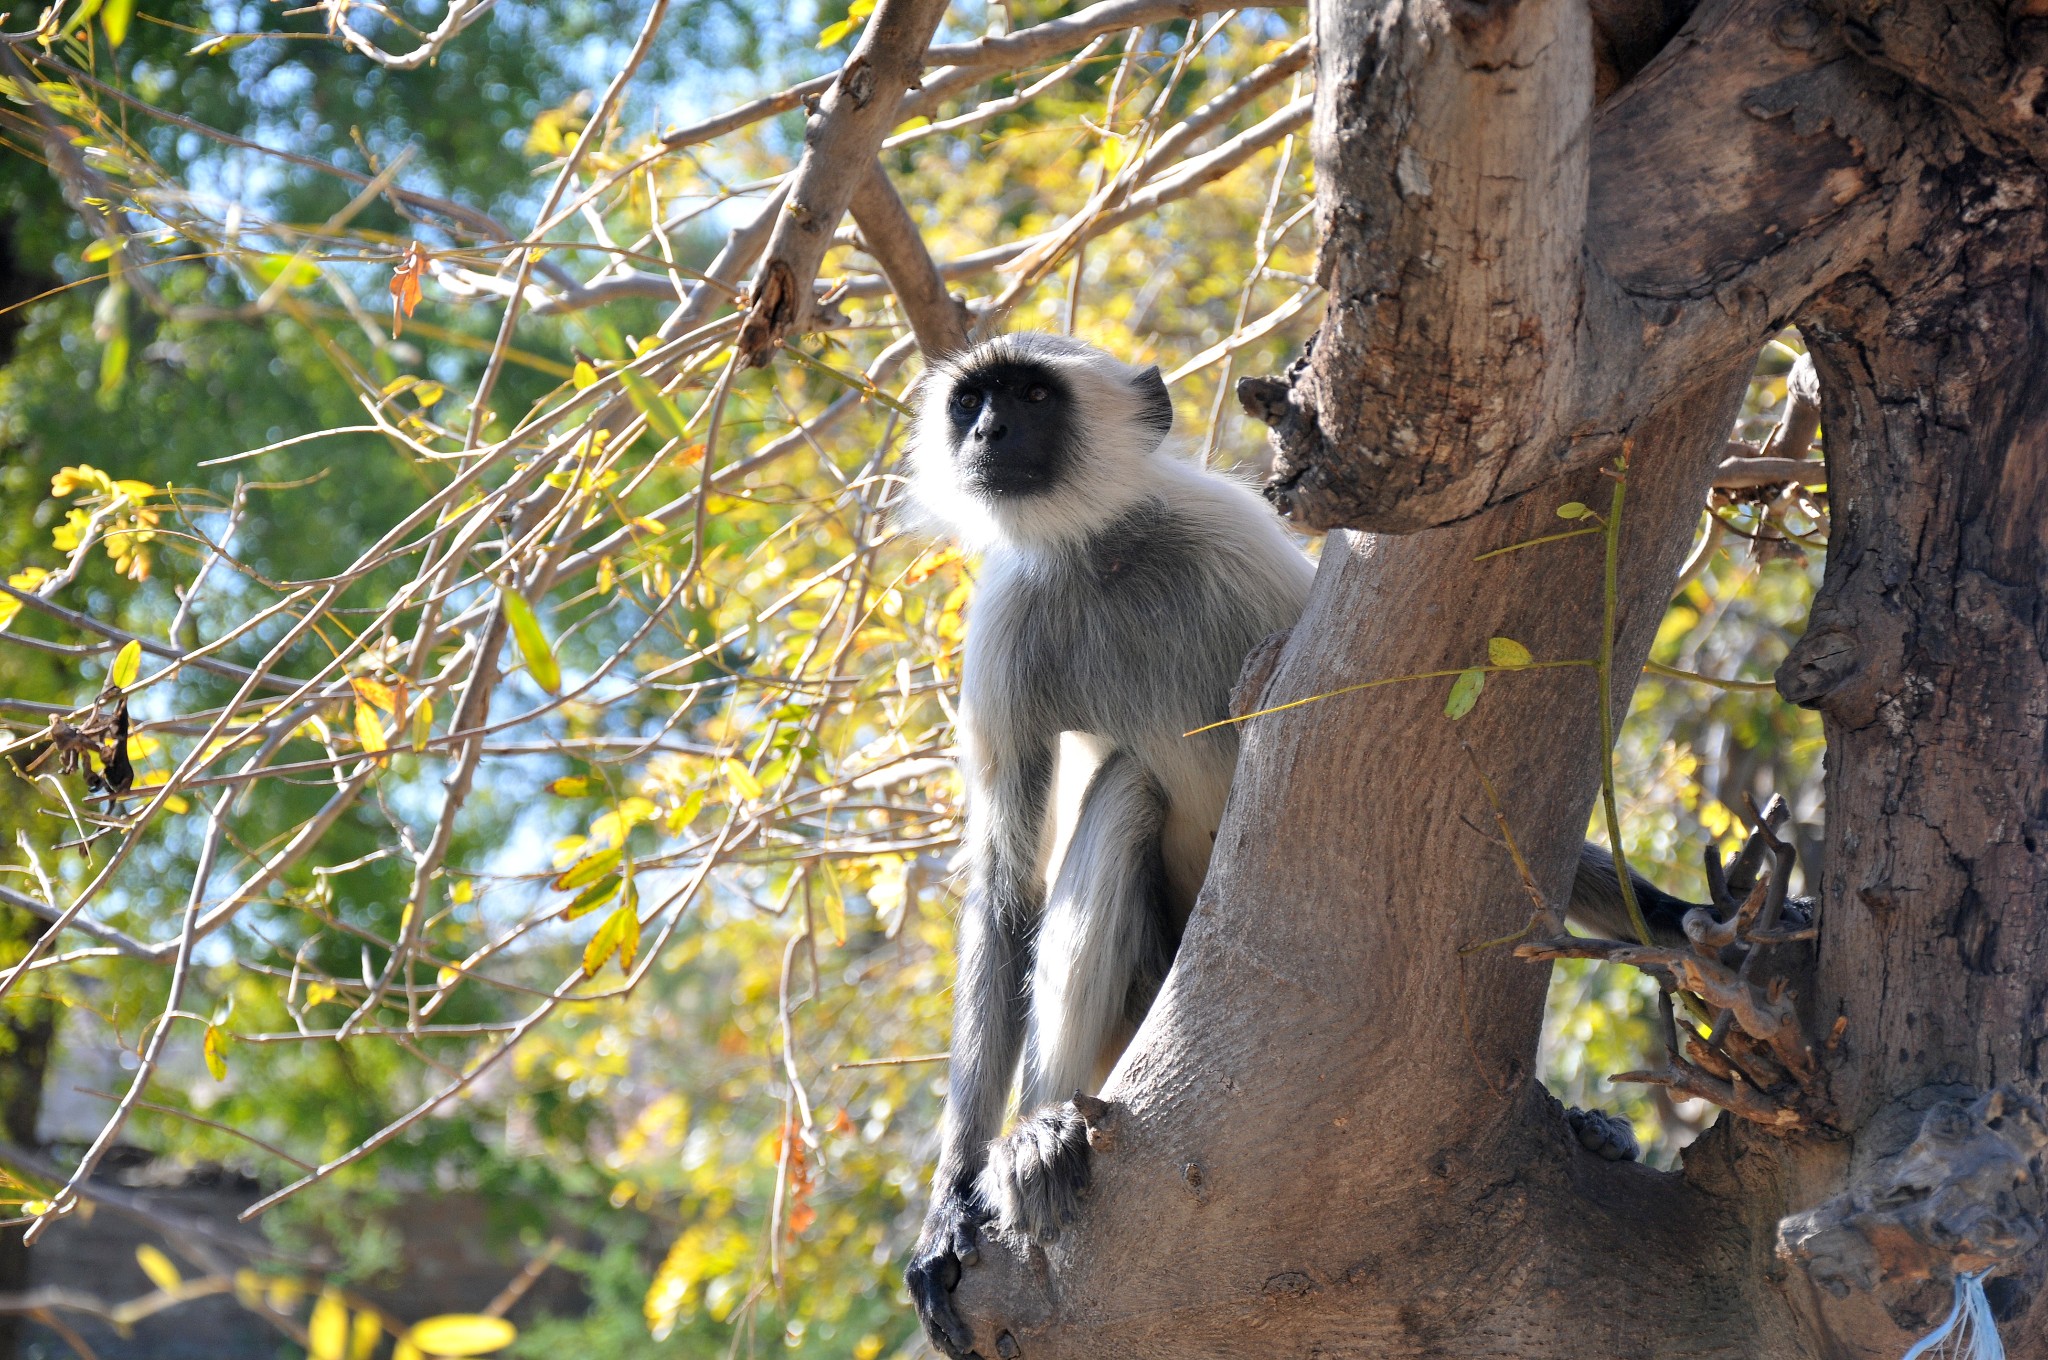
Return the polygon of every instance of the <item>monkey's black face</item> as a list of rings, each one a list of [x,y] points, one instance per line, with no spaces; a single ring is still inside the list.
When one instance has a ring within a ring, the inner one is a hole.
[[[977,494],[995,497],[1024,497],[1048,493],[1058,486],[1067,472],[1073,435],[1074,405],[1069,387],[1056,372],[1037,364],[1004,361],[982,365],[961,374],[954,381],[947,408],[955,459],[965,486]]]

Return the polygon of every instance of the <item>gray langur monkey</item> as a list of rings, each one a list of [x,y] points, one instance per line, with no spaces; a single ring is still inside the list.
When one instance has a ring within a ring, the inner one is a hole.
[[[1099,1090],[1161,986],[1204,878],[1238,754],[1235,727],[1182,735],[1223,718],[1246,654],[1301,616],[1314,568],[1265,501],[1238,480],[1200,469],[1163,447],[1174,417],[1164,380],[1072,338],[1020,332],[935,363],[922,388],[911,457],[914,500],[981,559],[967,636],[959,716],[966,787],[968,886],[960,929],[948,1098],[931,1206],[906,1276],[919,1316],[934,1344],[950,1356],[967,1355],[973,1342],[949,1297],[987,1222],[1049,1242],[1072,1217],[1088,1176],[1086,1122],[1067,1097]],[[1571,914],[1609,938],[1630,938],[1611,858],[1589,845],[1582,852]],[[1574,1111],[1581,1139],[1609,1156],[1635,1155],[1626,1121]],[[1637,899],[1659,935],[1678,940],[1686,903],[1635,879]],[[1070,763],[1094,766],[1076,806],[1056,809],[1055,787]],[[999,1140],[1013,1078],[1020,1085],[1020,1120]]]

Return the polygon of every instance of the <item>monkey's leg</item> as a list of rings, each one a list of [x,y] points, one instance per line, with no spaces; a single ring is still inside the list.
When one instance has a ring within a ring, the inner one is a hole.
[[[1159,785],[1131,755],[1119,751],[1102,764],[1087,789],[1073,835],[1042,919],[1031,981],[1031,1020],[1024,1060],[1021,1108],[1026,1112],[1011,1133],[993,1143],[978,1188],[1004,1228],[1050,1243],[1073,1217],[1089,1176],[1085,1121],[1065,1098],[1096,1086],[1099,1069],[1130,1034],[1133,992],[1148,995],[1164,965],[1163,876],[1159,843],[1166,810]]]

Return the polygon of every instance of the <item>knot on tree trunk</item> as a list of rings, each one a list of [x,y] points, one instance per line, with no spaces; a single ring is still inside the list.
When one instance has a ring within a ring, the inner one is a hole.
[[[1268,442],[1272,452],[1271,471],[1263,489],[1266,498],[1286,517],[1303,528],[1321,530],[1339,526],[1344,518],[1329,496],[1325,449],[1314,404],[1296,386],[1306,370],[1306,351],[1284,377],[1245,377],[1237,383],[1236,394],[1243,411],[1269,427]]]
[[[2038,1094],[2006,1084],[1978,1097],[1942,1099],[1926,1110],[1909,1145],[1853,1174],[1848,1189],[1819,1206],[1780,1221],[1777,1251],[1781,1258],[1804,1269],[1815,1284],[1840,1299],[1854,1290],[1948,1284],[1957,1274],[2010,1273],[2042,1237],[2042,1156],[2048,1149],[2048,1111]]]

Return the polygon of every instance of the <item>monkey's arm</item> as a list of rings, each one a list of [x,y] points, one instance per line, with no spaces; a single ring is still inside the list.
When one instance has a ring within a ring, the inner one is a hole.
[[[1608,940],[1630,941],[1636,938],[1618,883],[1613,857],[1606,849],[1589,842],[1582,845],[1567,913],[1569,922]],[[1686,941],[1682,923],[1686,913],[1704,904],[1693,903],[1664,892],[1630,869],[1631,884],[1654,944],[1683,945]],[[1787,916],[1795,923],[1809,918],[1811,910],[1809,899],[1791,898],[1784,903]]]
[[[905,1277],[929,1339],[949,1356],[966,1355],[973,1340],[949,1300],[962,1266],[977,1259],[977,1231],[992,1215],[973,1188],[991,1140],[999,1130],[1022,1045],[1033,934],[1045,892],[1037,859],[1049,799],[1056,734],[1020,730],[1013,724],[996,731],[977,719],[971,706],[963,716],[968,789],[970,878],[956,951],[955,1003],[947,1102],[931,1205]]]

